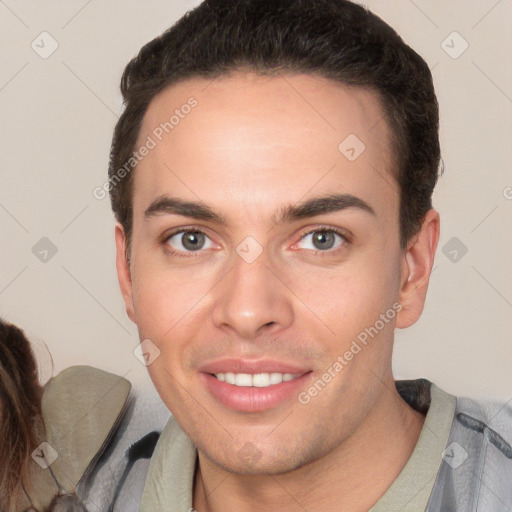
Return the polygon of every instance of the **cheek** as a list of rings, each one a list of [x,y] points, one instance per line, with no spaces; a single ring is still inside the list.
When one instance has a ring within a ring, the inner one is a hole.
[[[333,268],[326,270],[308,272],[306,277],[302,276],[296,283],[302,283],[298,287],[297,295],[305,298],[304,304],[321,319],[325,319],[325,323],[332,323],[333,327],[342,325],[346,328],[350,326],[372,321],[392,305],[397,295],[397,276],[394,270],[385,266],[383,261],[373,258],[348,262],[337,269]]]
[[[173,268],[169,266],[148,258],[135,264],[133,268],[133,291],[135,318],[140,332],[147,337],[153,336],[157,340],[168,337],[170,329],[182,329],[181,325],[187,323],[189,317],[194,315],[201,306],[201,298],[205,296],[210,288],[207,276],[199,275],[190,267]]]
[[[371,351],[365,350],[365,357],[358,356],[358,360],[381,357],[389,348],[389,343],[373,343],[379,339],[383,340],[392,338],[397,308],[399,275],[392,265],[386,264],[387,258],[374,254],[340,267],[338,271],[322,275],[309,276],[304,291],[308,308],[320,319],[317,335],[324,339],[324,346],[332,359],[345,352],[351,345],[353,341],[366,341],[374,347]],[[384,322],[380,319],[382,314],[387,315]],[[311,318],[310,313],[306,317]]]

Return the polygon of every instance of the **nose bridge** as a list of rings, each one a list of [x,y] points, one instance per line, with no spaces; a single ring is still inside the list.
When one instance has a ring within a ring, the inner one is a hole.
[[[253,240],[246,240],[239,245],[230,262],[232,269],[226,276],[221,285],[215,288],[216,293],[212,311],[212,319],[216,327],[224,329],[228,327],[236,331],[238,336],[251,339],[259,335],[263,329],[275,329],[285,327],[292,321],[292,306],[286,294],[286,288],[276,277],[267,253],[263,248],[258,249]]]

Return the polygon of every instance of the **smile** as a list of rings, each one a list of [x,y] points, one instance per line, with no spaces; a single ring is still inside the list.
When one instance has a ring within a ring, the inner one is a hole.
[[[243,387],[254,387],[263,388],[279,384],[293,380],[301,376],[301,374],[283,373],[274,372],[272,373],[260,373],[256,374],[240,373],[234,373],[228,372],[226,373],[220,373],[214,374],[217,379],[232,385]]]
[[[199,373],[202,384],[207,392],[217,403],[231,410],[255,413],[283,406],[292,405],[297,401],[297,396],[305,387],[314,374],[311,370],[307,372],[295,374],[274,372],[252,374],[246,373],[223,372],[215,373]]]

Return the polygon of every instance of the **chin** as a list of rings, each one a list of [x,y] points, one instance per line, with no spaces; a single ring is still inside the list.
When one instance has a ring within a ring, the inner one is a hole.
[[[240,449],[233,453],[227,449],[221,453],[211,454],[202,452],[213,464],[232,474],[251,476],[265,475],[276,476],[293,471],[313,461],[317,458],[321,457],[321,454],[313,455],[316,450],[312,446],[306,453],[300,445],[292,450],[285,450],[281,444],[279,452],[276,446],[266,446],[260,451],[254,444],[247,442]]]

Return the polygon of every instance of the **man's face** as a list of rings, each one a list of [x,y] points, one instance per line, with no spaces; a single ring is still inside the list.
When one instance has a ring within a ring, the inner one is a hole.
[[[157,144],[138,165],[134,177],[131,282],[122,283],[129,316],[137,323],[141,340],[150,340],[161,352],[148,369],[159,394],[195,445],[213,462],[235,473],[280,472],[296,468],[329,452],[369,419],[392,381],[390,365],[396,305],[404,279],[405,257],[399,246],[399,188],[389,173],[393,165],[389,145],[390,134],[375,93],[359,88],[349,88],[322,78],[306,75],[265,78],[239,73],[212,82],[195,78],[170,87],[153,99],[145,116],[136,147],[143,146],[150,136]],[[328,195],[344,195],[345,208],[317,209],[283,217],[285,210]],[[196,209],[183,216],[166,199],[205,205],[223,219],[195,217]],[[178,109],[180,120],[169,133],[154,131]],[[241,386],[220,381],[213,373],[247,374],[220,378],[235,379]],[[327,371],[331,381],[310,391]],[[182,109],[191,96],[198,102],[196,107]],[[293,380],[281,382],[283,373],[293,374]],[[122,234],[118,228],[118,248],[122,249]]]

